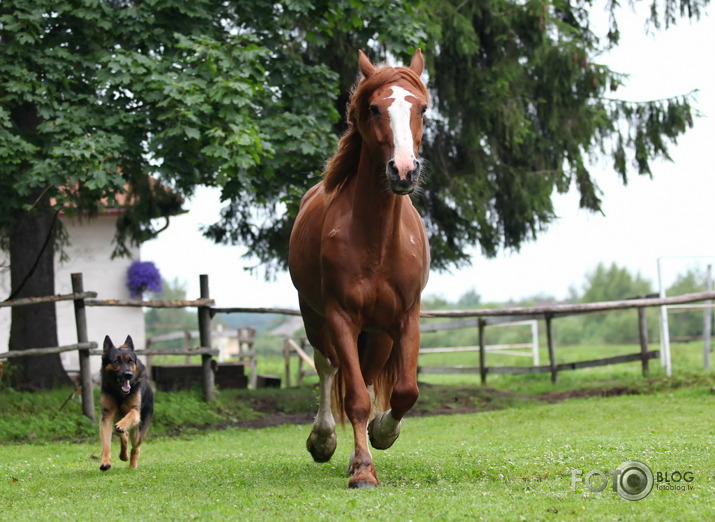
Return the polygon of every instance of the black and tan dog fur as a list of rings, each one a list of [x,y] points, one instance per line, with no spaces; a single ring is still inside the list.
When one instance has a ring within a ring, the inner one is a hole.
[[[140,447],[149,427],[153,411],[154,398],[147,371],[143,363],[137,358],[131,336],[127,336],[124,344],[118,347],[114,346],[109,336],[104,339],[101,376],[101,404],[102,412],[99,429],[102,450],[100,470],[105,471],[111,467],[111,440],[113,431],[119,435],[121,445],[120,460],[125,461],[130,460],[130,466],[136,469],[140,452]],[[129,436],[132,444],[131,456],[127,453]]]

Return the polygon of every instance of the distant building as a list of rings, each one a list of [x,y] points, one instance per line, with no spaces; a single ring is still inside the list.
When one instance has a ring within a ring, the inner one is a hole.
[[[84,290],[97,292],[97,299],[131,299],[126,283],[126,275],[131,262],[141,259],[140,247],[127,245],[131,257],[111,258],[117,218],[122,212],[121,208],[108,208],[96,217],[89,219],[70,218],[61,214],[60,218],[68,234],[69,244],[65,249],[68,260],[62,264],[57,254],[55,261],[55,294],[72,294],[71,273],[83,273]],[[143,308],[123,307],[86,307],[88,338],[101,348],[105,335],[109,335],[116,345],[122,344],[127,335],[131,335],[137,349],[144,348],[146,339]],[[58,341],[60,346],[77,343],[77,338],[73,304],[70,300],[56,303]],[[10,295],[9,255],[0,250],[0,300]],[[10,328],[11,308],[0,308],[0,352],[8,351]],[[78,355],[76,351],[61,353],[61,359],[66,370],[74,371],[79,369]],[[99,372],[101,361],[99,357],[91,357],[90,361],[93,375]]]

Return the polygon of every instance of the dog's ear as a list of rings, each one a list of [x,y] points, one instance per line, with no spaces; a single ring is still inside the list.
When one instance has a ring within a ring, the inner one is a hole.
[[[111,339],[108,335],[106,335],[104,341],[103,345],[103,349],[104,353],[108,352],[110,349],[114,347],[113,343]]]
[[[133,351],[134,350],[134,346],[133,341],[130,335],[128,335],[124,343],[124,345],[128,348]]]

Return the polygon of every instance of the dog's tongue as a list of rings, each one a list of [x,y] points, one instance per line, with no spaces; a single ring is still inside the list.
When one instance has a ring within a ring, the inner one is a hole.
[[[124,393],[129,393],[131,390],[131,384],[129,380],[125,380],[121,388]]]

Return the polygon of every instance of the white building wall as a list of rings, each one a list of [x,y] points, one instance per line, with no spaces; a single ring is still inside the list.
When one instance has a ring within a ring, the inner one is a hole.
[[[98,299],[129,299],[130,295],[125,283],[127,270],[132,261],[140,258],[139,248],[131,248],[131,258],[119,258],[111,259],[112,245],[116,223],[116,216],[100,216],[91,220],[63,220],[69,236],[70,244],[67,248],[68,260],[62,264],[58,257],[55,261],[55,294],[72,294],[71,273],[83,273],[84,291],[96,291]],[[116,345],[122,344],[127,335],[131,335],[137,349],[145,347],[145,328],[142,308],[112,307],[86,307],[89,341],[96,342],[101,349],[105,334],[109,335]],[[73,303],[68,301],[56,303],[59,346],[77,343],[77,339]],[[10,308],[1,308],[0,313],[0,353],[8,350],[10,323]],[[78,370],[79,366],[77,351],[61,353],[62,363],[67,370]],[[3,270],[0,274],[0,295],[7,296],[10,291],[9,270]],[[98,374],[101,362],[100,356],[92,356],[90,360],[93,375]],[[8,268],[9,262],[6,254],[0,252],[0,267]]]

